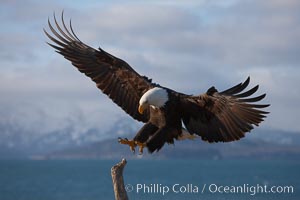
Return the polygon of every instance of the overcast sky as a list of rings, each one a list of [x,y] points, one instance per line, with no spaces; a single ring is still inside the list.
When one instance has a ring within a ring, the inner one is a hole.
[[[125,60],[138,72],[151,78],[160,84],[178,91],[193,94],[203,93],[212,85],[221,90],[243,81],[250,75],[252,87],[256,84],[260,85],[259,93],[268,93],[265,102],[273,105],[268,109],[271,113],[261,127],[268,129],[277,129],[300,132],[299,114],[300,90],[300,0],[234,0],[164,1],[103,1],[97,0],[75,1],[1,0],[0,9],[0,120],[1,124],[10,123],[28,130],[35,129],[42,133],[76,123],[77,128],[98,127],[107,128],[120,118],[129,117],[96,88],[94,83],[76,70],[73,66],[45,43],[47,39],[42,30],[47,27],[48,16],[52,21],[53,11],[58,15],[64,10],[66,19],[72,18],[73,28],[81,40],[95,48],[99,47]]]

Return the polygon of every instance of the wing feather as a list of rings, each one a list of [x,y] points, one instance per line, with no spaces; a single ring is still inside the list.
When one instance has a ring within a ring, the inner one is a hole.
[[[245,136],[245,133],[250,131],[254,128],[253,125],[258,126],[264,119],[269,112],[260,109],[270,106],[267,104],[256,104],[266,96],[265,94],[254,97],[249,97],[258,91],[259,86],[258,85],[246,91],[245,90],[251,81],[249,76],[246,81],[226,90],[222,92],[218,92],[214,87],[210,88],[207,93],[197,96],[185,96],[182,100],[182,111],[183,115],[182,118],[186,128],[190,133],[200,135],[203,140],[210,142],[227,142],[237,140]]]
[[[219,94],[223,94],[232,95],[238,93],[242,91],[248,86],[250,81],[250,77],[248,77],[244,83],[240,83],[235,86],[224,91]]]
[[[47,43],[52,47],[60,54],[64,56],[68,60],[81,72],[92,79],[100,90],[107,95],[126,112],[134,118],[134,119],[145,122],[149,120],[149,113],[147,110],[143,115],[137,112],[139,100],[144,93],[151,88],[158,85],[152,83],[151,80],[146,77],[140,75],[124,61],[106,52],[100,48],[97,50],[81,42],[73,30],[71,20],[68,29],[64,21],[64,15],[62,12],[61,19],[61,26],[58,22],[54,13],[54,21],[55,29],[51,23],[49,18],[48,21],[48,25],[52,35],[50,34],[44,29],[46,36],[55,44]]]
[[[243,93],[242,93],[235,95],[234,96],[238,98],[241,98],[250,96],[256,92],[258,90],[259,86],[258,85],[249,90]]]

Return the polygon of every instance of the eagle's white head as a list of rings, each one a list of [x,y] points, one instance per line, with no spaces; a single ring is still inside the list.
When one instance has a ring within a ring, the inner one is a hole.
[[[144,93],[139,102],[139,106],[138,111],[142,114],[146,108],[147,109],[149,106],[153,106],[159,108],[163,107],[169,99],[167,90],[159,87],[155,87],[145,92],[147,93]]]

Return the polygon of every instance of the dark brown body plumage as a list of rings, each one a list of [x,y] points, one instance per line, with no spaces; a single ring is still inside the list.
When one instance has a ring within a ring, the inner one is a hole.
[[[182,118],[181,113],[180,98],[180,94],[172,92],[171,90],[166,89],[171,100],[167,102],[165,106],[161,108],[154,108],[150,106],[150,116],[149,120],[142,128],[137,134],[134,139],[135,140],[143,143],[146,142],[149,152],[153,152],[153,151],[161,149],[165,142],[172,144],[174,143],[174,139],[177,139],[181,135],[182,129],[181,120]]]
[[[55,29],[48,20],[49,27],[54,36],[52,36],[45,31],[45,33],[56,45],[49,44],[67,59],[71,61],[76,68],[94,81],[97,87],[133,118],[146,123],[133,139],[146,144],[150,152],[161,149],[165,143],[172,143],[181,135],[182,127],[182,121],[189,133],[198,135],[204,140],[210,142],[227,142],[237,140],[245,136],[245,133],[253,129],[253,125],[258,126],[269,113],[261,109],[270,106],[266,104],[256,104],[265,97],[265,94],[254,97],[250,97],[258,90],[258,85],[249,90],[245,88],[249,85],[250,77],[244,82],[222,92],[218,92],[213,86],[206,93],[198,95],[187,95],[165,88],[169,96],[169,100],[162,108],[155,108],[151,107],[142,114],[138,112],[139,101],[143,94],[150,89],[156,87],[162,87],[157,84],[152,83],[151,79],[140,75],[124,61],[110,54],[99,48],[98,50],[92,48],[80,41],[73,31],[71,23],[69,29],[65,24],[62,14],[62,26],[60,26],[54,15]]]

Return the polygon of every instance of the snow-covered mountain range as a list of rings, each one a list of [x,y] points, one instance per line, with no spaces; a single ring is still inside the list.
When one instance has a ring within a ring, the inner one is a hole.
[[[142,125],[129,118],[120,118],[112,126],[107,129],[92,127],[88,129],[81,129],[77,128],[79,122],[69,123],[68,126],[62,127],[46,132],[41,133],[35,129],[27,129],[12,123],[0,123],[0,158],[26,158],[51,156],[54,158],[65,158],[69,156],[77,158],[102,157],[100,156],[114,157],[125,151],[130,155],[129,149],[117,143],[117,137],[126,137],[130,138],[134,136],[137,131]],[[227,149],[231,153],[237,148],[246,151],[253,151],[253,148],[259,148],[262,152],[279,151],[285,151],[284,148],[291,150],[294,152],[299,150],[300,138],[300,134],[290,132],[275,130],[265,130],[258,128],[253,131],[240,141],[223,144],[207,144],[201,141],[177,143],[175,146],[182,150],[193,149],[196,155],[198,150],[203,153],[204,149],[211,153],[219,150],[223,151]],[[172,148],[168,147],[161,151],[167,154]],[[109,152],[114,152],[113,156]],[[261,149],[267,147],[267,149]]]

